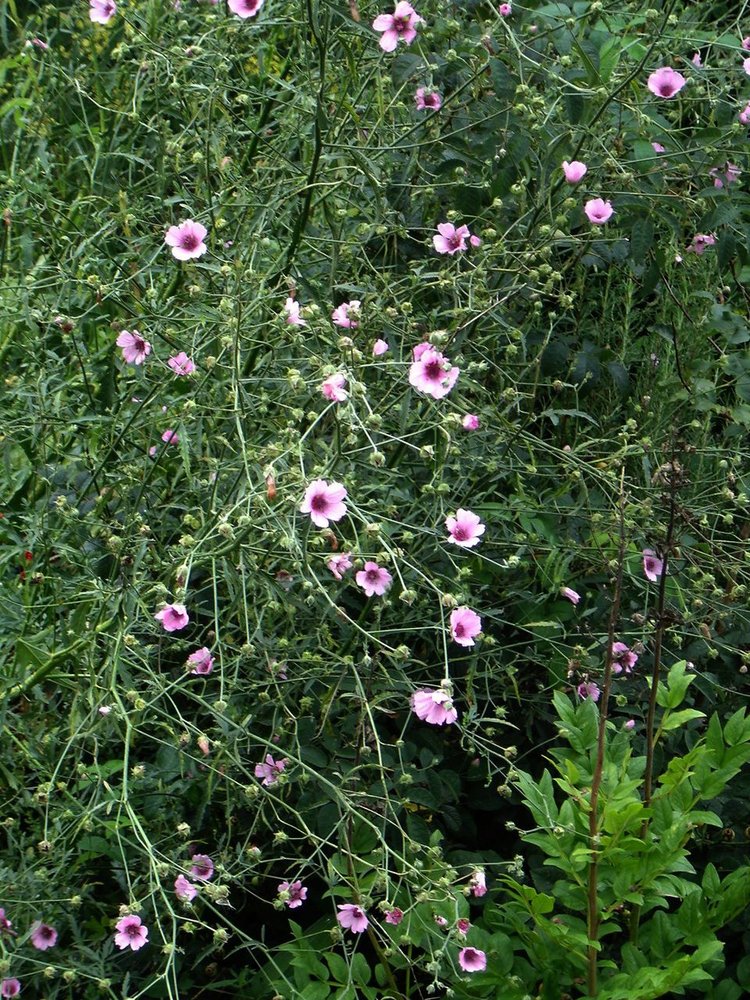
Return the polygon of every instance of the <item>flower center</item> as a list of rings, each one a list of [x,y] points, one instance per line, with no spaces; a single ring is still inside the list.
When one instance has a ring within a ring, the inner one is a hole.
[[[443,372],[441,363],[435,360],[426,363],[424,370],[425,375],[430,381],[440,380],[442,376]]]
[[[407,17],[394,17],[393,22],[393,28],[397,33],[401,34],[407,31],[410,26],[410,19]]]
[[[129,925],[125,933],[131,938],[135,938],[140,936],[140,928],[136,925]]]
[[[183,235],[181,240],[182,248],[189,251],[195,250],[198,246],[200,241],[195,233],[190,232]]]
[[[459,524],[453,530],[453,537],[458,540],[462,541],[467,539],[469,537],[469,533],[466,527]]]
[[[322,513],[328,508],[328,503],[324,494],[315,494],[311,500],[311,509],[317,513]]]
[[[366,571],[366,577],[369,582],[376,582],[379,578],[379,570],[370,569]]]

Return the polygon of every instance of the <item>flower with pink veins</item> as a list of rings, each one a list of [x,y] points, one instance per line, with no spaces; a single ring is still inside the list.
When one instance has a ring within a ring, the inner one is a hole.
[[[19,996],[21,989],[21,982],[16,978],[10,978],[4,979],[0,982],[0,997],[5,998],[13,998]]]
[[[459,918],[456,922],[456,930],[464,936],[466,936],[471,928],[471,922],[466,918]]]
[[[615,213],[610,201],[599,198],[587,200],[584,206],[584,212],[591,223],[595,225],[601,225],[606,223]]]
[[[54,927],[45,923],[39,922],[32,927],[30,937],[32,944],[36,949],[44,951],[56,945],[58,938],[58,932]]]
[[[344,575],[353,565],[351,557],[351,553],[343,552],[330,557],[326,564],[328,568],[337,580],[341,581]]]
[[[613,673],[618,674],[624,670],[626,674],[630,674],[639,657],[638,654],[633,651],[623,642],[615,641],[612,646]]]
[[[374,20],[372,26],[375,31],[383,33],[378,45],[386,52],[394,51],[400,39],[410,46],[416,37],[416,26],[425,21],[406,0],[399,0],[392,15],[388,14],[378,15]]]
[[[367,597],[378,596],[383,596],[390,587],[392,583],[392,576],[388,570],[371,561],[366,561],[363,570],[356,573],[355,578],[356,583],[364,590]]]
[[[117,10],[117,6],[114,0],[90,0],[89,7],[89,17],[92,22],[102,24],[107,24],[115,14]]]
[[[214,862],[210,856],[203,854],[194,854],[191,859],[192,863],[190,872],[193,877],[203,881],[208,881],[213,878],[215,870]]]
[[[137,951],[148,942],[148,931],[138,915],[128,915],[121,918],[116,924],[116,933],[114,937],[114,941],[117,947],[122,950],[129,947],[132,951]]]
[[[480,540],[486,529],[479,516],[469,510],[459,508],[454,516],[447,517],[445,524],[449,532],[448,542],[467,548],[473,547],[479,544]]]
[[[438,689],[422,689],[413,693],[410,700],[412,710],[419,719],[433,725],[450,725],[457,721],[458,713],[453,704],[452,696],[447,684],[445,683]]]
[[[265,761],[256,765],[254,771],[255,776],[262,779],[262,785],[269,786],[275,784],[278,780],[282,772],[286,769],[287,759],[274,760],[273,756],[270,753],[265,756]]]
[[[207,247],[204,241],[208,230],[201,224],[189,219],[176,226],[171,226],[166,233],[164,242],[172,249],[173,256],[180,261],[186,261],[200,257],[207,252]]]
[[[155,619],[161,623],[165,631],[170,632],[178,631],[184,628],[189,622],[189,617],[185,605],[178,603],[173,604],[168,604],[155,615]]]
[[[666,99],[671,99],[684,87],[687,81],[685,77],[670,67],[661,67],[654,72],[648,77],[647,86],[649,90],[656,96]]]
[[[214,660],[208,647],[204,647],[195,651],[188,656],[187,661],[187,665],[192,667],[191,673],[194,675],[207,675],[211,673],[213,668]]]
[[[466,647],[475,646],[474,639],[482,632],[482,619],[477,613],[467,607],[458,607],[451,612],[450,621],[450,630],[452,638],[456,643]]]
[[[116,341],[116,345],[122,348],[122,355],[124,360],[128,363],[138,365],[142,364],[146,357],[151,353],[152,347],[150,343],[136,330],[130,331],[124,330],[120,332]]]
[[[439,92],[435,91],[427,91],[425,88],[421,87],[416,90],[415,97],[415,103],[418,110],[432,110],[436,111],[440,109],[442,105],[442,98]]]
[[[175,894],[179,900],[186,902],[190,902],[195,898],[198,893],[198,889],[185,875],[180,874],[176,879],[174,883]]]
[[[345,388],[347,380],[344,374],[340,373],[335,373],[324,380],[320,387],[322,394],[329,400],[336,403],[343,402],[348,398],[348,393]]]
[[[692,243],[686,248],[686,253],[691,253],[701,256],[707,248],[716,244],[716,238],[714,234],[696,234],[693,238]]]
[[[460,368],[451,365],[449,359],[429,343],[425,342],[416,346],[413,351],[413,360],[409,370],[409,382],[414,388],[431,396],[435,399],[440,399],[446,396],[453,388],[460,373]]]
[[[339,305],[332,313],[332,320],[335,325],[345,328],[357,328],[361,309],[361,300],[352,300]]]
[[[355,904],[341,904],[337,907],[340,912],[337,915],[337,920],[342,928],[348,929],[354,933],[361,933],[365,931],[369,925],[369,921],[365,911],[359,906]]]
[[[649,581],[656,582],[663,572],[663,561],[653,549],[644,549],[642,553],[643,559],[643,567],[644,573]]]
[[[479,429],[480,425],[480,421],[478,416],[474,414],[466,414],[462,420],[462,426],[465,431],[475,431]]]
[[[229,0],[228,5],[230,10],[239,17],[245,19],[257,15],[263,5],[264,0]]]
[[[577,696],[583,700],[588,699],[596,703],[599,700],[601,692],[597,684],[593,682],[588,681],[580,683],[576,689]]]
[[[344,502],[347,497],[347,492],[344,486],[338,483],[329,483],[325,480],[315,480],[308,485],[301,505],[299,509],[301,513],[310,515],[313,524],[320,528],[328,528],[330,520],[336,522],[342,519],[348,512]]]
[[[575,160],[570,162],[566,161],[562,161],[562,168],[566,182],[570,184],[578,184],[586,174],[588,169],[586,164],[580,161]]]
[[[183,350],[176,355],[169,358],[168,363],[169,367],[179,376],[188,376],[194,373],[197,368],[191,358]]]
[[[483,897],[487,892],[485,871],[482,869],[476,869],[470,877],[469,884],[469,890],[472,895],[477,898]]]
[[[397,926],[402,922],[404,915],[402,910],[398,907],[394,907],[385,913],[385,922],[392,925]]]
[[[484,971],[487,966],[487,959],[484,951],[470,947],[465,947],[459,951],[458,959],[461,969],[466,972]]]
[[[307,322],[301,317],[300,313],[301,307],[299,302],[292,297],[288,297],[285,302],[284,309],[287,325],[306,326]]]
[[[388,352],[389,348],[388,343],[381,339],[377,339],[373,345],[372,351],[373,357],[378,357]]]
[[[283,900],[288,908],[296,908],[300,907],[307,897],[307,889],[300,880],[290,883],[285,881],[280,884],[278,888],[279,895],[284,894]]]
[[[433,244],[436,251],[441,254],[447,254],[452,255],[459,251],[463,251],[467,249],[467,240],[471,239],[471,234],[467,226],[463,225],[457,228],[451,223],[442,223],[437,226],[438,234],[433,237]]]

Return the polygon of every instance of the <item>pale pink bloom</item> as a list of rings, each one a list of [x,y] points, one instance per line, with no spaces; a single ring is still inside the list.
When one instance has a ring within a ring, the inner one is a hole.
[[[741,46],[743,50],[750,50],[750,35],[749,37],[743,38],[741,42]]]
[[[504,17],[510,16],[512,12],[512,5],[508,2],[500,4],[498,10],[499,14]]]
[[[11,978],[7,979],[3,979],[0,983],[0,996],[3,998],[13,998],[18,996],[21,991],[21,982],[16,978]]]
[[[328,528],[330,520],[336,522],[340,520],[346,515],[347,511],[344,501],[347,497],[347,492],[343,485],[336,483],[329,484],[326,480],[315,480],[309,484],[306,490],[303,501],[299,509],[301,513],[309,514],[313,523],[320,528]]]
[[[444,928],[448,926],[448,920],[444,916],[440,915],[434,915],[434,921],[439,927]]]
[[[294,298],[288,297],[285,302],[284,311],[286,315],[286,323],[290,325],[305,326],[307,325],[306,321],[301,317],[300,313],[301,305]]]
[[[468,972],[484,971],[487,966],[487,959],[484,951],[470,947],[466,947],[460,950],[458,957],[459,964],[463,971]]]
[[[369,924],[368,918],[364,910],[359,906],[355,904],[339,904],[338,909],[337,919],[342,928],[351,930],[354,933],[361,933],[366,930]]]
[[[106,717],[110,714],[112,710],[111,706],[107,705],[103,705],[99,707],[98,712],[101,715]]]
[[[181,873],[174,882],[175,893],[178,899],[185,902],[190,902],[195,898],[198,893],[198,888],[188,879]]]
[[[700,52],[696,52],[693,56],[691,60],[694,66],[698,68],[702,68],[702,60]]]
[[[750,101],[738,115],[738,119],[742,124],[746,125],[750,124]]]
[[[116,12],[117,8],[116,3],[112,0],[90,0],[90,5],[89,16],[91,21],[95,23],[107,24]]]
[[[644,549],[642,553],[643,559],[643,566],[644,572],[648,580],[652,582],[656,582],[663,572],[663,560],[659,558],[656,552],[650,549]]]
[[[330,557],[326,564],[328,568],[337,580],[342,580],[344,575],[352,566],[351,553],[343,552]]]
[[[482,869],[476,869],[472,874],[469,881],[469,888],[472,895],[477,898],[483,897],[487,892],[485,871]]]
[[[45,42],[41,39],[37,37],[35,37],[30,40],[31,41],[26,43],[45,51],[49,50],[49,44]]]
[[[412,711],[416,714],[419,719],[433,725],[453,724],[457,720],[458,714],[453,704],[451,693],[444,687],[435,690],[424,689],[414,692],[410,699]]]
[[[228,5],[230,10],[240,18],[245,19],[257,15],[263,5],[264,0],[229,0]]]
[[[565,586],[560,588],[560,594],[569,600],[575,605],[579,604],[580,599],[580,595],[576,591],[571,588]]]
[[[359,324],[358,321],[361,309],[361,301],[356,300],[340,304],[332,313],[332,320],[335,325],[345,328],[357,328]]]
[[[737,181],[741,175],[740,167],[728,161],[723,167],[715,167],[710,169],[709,174],[714,180],[714,187],[719,189],[723,188],[725,184],[728,186]],[[746,61],[750,64],[750,58]]]
[[[570,184],[576,184],[581,181],[587,172],[587,166],[584,162],[574,160],[570,162],[566,161],[562,161],[562,168],[566,181]]]
[[[451,636],[456,643],[466,647],[475,646],[474,639],[482,632],[482,619],[477,613],[467,607],[458,607],[451,612],[450,625]]]
[[[367,597],[378,596],[382,596],[390,587],[392,583],[392,576],[388,570],[371,561],[366,561],[363,570],[356,573],[355,578],[357,585],[363,588]]]
[[[281,773],[286,769],[287,759],[274,760],[271,754],[267,754],[264,762],[260,763],[255,766],[254,772],[255,776],[262,779],[262,785],[269,786],[275,784],[278,780]]]
[[[612,644],[613,672],[617,675],[624,670],[626,674],[631,673],[633,668],[639,657],[624,643],[618,641]]]
[[[173,256],[181,262],[200,257],[207,252],[207,247],[204,241],[208,230],[201,224],[189,219],[179,225],[170,227],[165,235],[165,243],[172,248]]]
[[[210,755],[210,742],[208,738],[204,735],[200,735],[196,740],[198,747],[205,756]]]
[[[179,441],[179,436],[177,432],[170,428],[168,428],[162,433],[161,438],[163,442],[169,445],[176,445]]]
[[[703,254],[708,247],[715,245],[716,239],[715,234],[696,234],[693,238],[692,243],[686,248],[686,253],[693,253],[699,256]]]
[[[130,331],[122,330],[116,341],[116,345],[122,348],[122,355],[125,362],[140,365],[151,352],[152,348],[150,343],[136,330]]]
[[[614,214],[614,210],[610,202],[599,198],[588,200],[584,206],[584,210],[587,217],[592,224],[599,225],[605,224]]]
[[[373,345],[372,352],[373,356],[377,357],[381,356],[386,353],[389,349],[388,343],[381,339],[377,339]]]
[[[140,917],[136,915],[129,915],[121,918],[116,924],[116,928],[117,932],[114,937],[114,941],[118,948],[122,950],[129,947],[135,952],[148,942],[148,931],[145,925],[143,925]]]
[[[460,933],[465,936],[471,928],[471,922],[466,918],[459,918],[456,922],[456,927],[459,932]]]
[[[476,235],[471,235],[469,239],[470,245],[475,248],[481,246],[482,242],[481,238]]]
[[[625,722],[624,728],[628,731],[632,731],[635,727],[636,724],[634,719],[630,719]]]
[[[187,665],[192,667],[191,673],[195,675],[207,675],[211,673],[213,668],[214,660],[208,647],[204,647],[195,651],[188,656],[187,661]]]
[[[440,109],[442,105],[442,98],[439,92],[435,91],[427,91],[422,86],[416,90],[415,97],[416,106],[418,110],[432,110],[436,111]]]
[[[333,402],[342,402],[346,400],[349,394],[345,389],[347,382],[346,376],[341,373],[336,373],[324,380],[320,387],[322,394],[328,399]]]
[[[406,0],[401,0],[396,4],[393,15],[385,14],[378,15],[373,22],[372,26],[375,31],[384,33],[379,42],[380,47],[387,52],[393,52],[401,39],[409,46],[416,37],[416,25],[425,21]]]
[[[178,376],[188,376],[194,373],[196,369],[195,363],[191,359],[183,350],[176,355],[168,359],[168,365]]]
[[[601,692],[597,684],[593,682],[583,682],[578,685],[576,690],[578,697],[582,699],[589,699],[596,703],[599,700]]]
[[[464,547],[473,547],[479,544],[481,536],[485,533],[486,527],[481,521],[479,516],[468,510],[459,508],[454,516],[450,516],[446,519],[445,523],[450,535],[448,542]]]
[[[44,951],[56,945],[58,938],[58,932],[53,926],[40,922],[33,925],[31,931],[30,938],[33,945],[36,949]]]
[[[165,631],[172,632],[183,629],[189,623],[189,616],[184,605],[179,603],[168,604],[155,615],[155,619],[161,622]]]
[[[657,142],[652,142],[651,145],[653,150],[657,153],[665,153],[666,149],[661,143]]]
[[[435,250],[439,253],[452,255],[459,251],[463,251],[467,249],[467,241],[471,236],[470,232],[467,226],[463,225],[457,228],[451,223],[442,223],[437,226],[438,235],[433,236],[433,243]]]
[[[680,73],[669,67],[661,67],[651,74],[648,78],[647,85],[649,90],[655,95],[662,98],[669,99],[673,98],[685,85],[687,81]]]
[[[471,431],[475,431],[479,429],[480,425],[480,421],[478,416],[474,414],[466,414],[462,420],[462,426],[464,430]]]
[[[288,895],[285,900],[286,906],[291,909],[300,907],[307,897],[307,889],[300,880],[291,883],[287,882],[282,882],[277,889],[279,893],[286,892]]]
[[[449,359],[429,344],[425,342],[414,347],[413,354],[414,359],[409,370],[409,382],[412,387],[431,396],[435,399],[440,399],[446,396],[453,388],[460,373],[460,368],[451,365]]]
[[[192,863],[190,872],[193,877],[203,881],[208,881],[212,879],[215,871],[214,863],[211,857],[204,854],[194,854],[191,859]]]
[[[395,907],[385,913],[385,922],[395,926],[397,926],[402,922],[404,915],[402,909]]]

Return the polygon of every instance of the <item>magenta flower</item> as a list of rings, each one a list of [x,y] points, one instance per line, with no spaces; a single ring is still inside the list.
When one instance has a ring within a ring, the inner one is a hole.
[[[485,871],[482,869],[476,869],[472,874],[469,881],[469,889],[472,895],[477,898],[483,897],[487,892]]]
[[[379,43],[380,47],[387,52],[393,52],[401,39],[409,46],[416,37],[416,26],[420,23],[424,23],[424,19],[418,15],[412,6],[405,0],[401,0],[396,4],[393,15],[385,14],[378,15],[373,22],[372,26],[375,31],[383,33]]]
[[[667,99],[673,98],[685,85],[687,81],[680,73],[669,67],[661,67],[651,74],[648,78],[647,84],[648,88],[655,96]]]
[[[194,675],[207,675],[211,673],[213,668],[214,660],[208,647],[204,647],[195,651],[188,656],[187,661],[187,665],[192,667],[191,673]]]
[[[116,341],[116,345],[122,348],[122,355],[124,360],[128,363],[140,365],[151,352],[152,348],[150,343],[136,330],[130,331],[122,330]]]
[[[716,238],[714,234],[696,234],[693,238],[692,243],[686,248],[686,253],[693,253],[700,256],[704,253],[707,248],[716,244]]]
[[[583,700],[588,698],[594,702],[599,700],[601,692],[597,684],[593,682],[581,682],[576,689],[577,696]]]
[[[286,323],[290,325],[305,326],[307,325],[306,321],[301,317],[300,313],[301,305],[294,298],[288,297],[283,308],[286,315]]]
[[[451,693],[444,687],[435,690],[425,689],[414,692],[411,698],[411,708],[419,719],[433,725],[453,724],[457,720],[458,714],[453,704]]]
[[[176,879],[174,883],[175,894],[179,900],[186,902],[190,902],[196,897],[198,890],[194,884],[181,873]]]
[[[359,324],[358,321],[361,309],[361,303],[358,299],[340,304],[332,313],[332,320],[335,325],[345,328],[357,328]]]
[[[332,556],[326,563],[328,568],[337,580],[342,580],[344,575],[352,566],[351,553],[343,552]]]
[[[570,162],[566,161],[562,161],[562,168],[566,181],[570,184],[576,184],[581,181],[587,172],[587,166],[584,162],[574,160]]]
[[[56,945],[58,938],[58,933],[56,929],[50,925],[40,922],[34,924],[31,930],[30,938],[33,945],[36,949],[44,951]]]
[[[404,915],[402,909],[395,907],[385,913],[385,922],[395,926],[397,926],[402,922]]]
[[[165,235],[165,243],[172,248],[172,255],[181,262],[200,257],[208,251],[204,240],[207,234],[207,229],[201,224],[189,219],[179,225],[170,227]]]
[[[306,490],[303,501],[299,509],[301,513],[309,514],[313,523],[320,528],[328,528],[330,520],[336,522],[342,519],[348,512],[344,502],[347,497],[347,492],[343,485],[336,483],[329,484],[326,480],[315,480],[309,484]]]
[[[386,353],[389,349],[388,343],[381,339],[377,339],[373,345],[372,352],[373,356],[377,357],[381,356]]]
[[[229,0],[228,5],[230,10],[240,18],[245,19],[257,15],[263,5],[264,0]]]
[[[3,979],[0,983],[0,996],[3,998],[10,998],[17,997],[21,991],[21,982],[16,978],[11,978],[7,979]]]
[[[714,179],[714,187],[719,189],[723,188],[725,184],[728,186],[737,181],[741,175],[740,167],[728,161],[723,167],[714,167],[709,170],[709,175]],[[749,58],[746,62],[750,63]]]
[[[601,225],[606,223],[614,214],[614,210],[610,202],[599,198],[588,200],[584,206],[584,212],[591,223],[595,225]]]
[[[480,425],[480,421],[478,416],[474,414],[466,414],[462,420],[462,426],[464,430],[471,431],[475,431],[479,429]]]
[[[506,3],[501,3],[498,9],[499,14],[504,17],[510,16],[512,12],[512,5],[508,2],[504,2]]]
[[[560,588],[560,594],[566,598],[570,601],[575,605],[579,604],[580,599],[580,595],[576,591],[571,588],[565,586]]]
[[[361,933],[366,930],[369,924],[368,918],[364,910],[359,906],[355,904],[339,904],[338,909],[337,919],[342,928],[351,930],[354,933]]]
[[[154,616],[156,620],[161,622],[165,631],[170,632],[178,631],[184,628],[189,622],[189,616],[184,605],[178,603],[174,604],[168,604]]]
[[[750,102],[748,102],[743,110],[738,114],[738,120],[744,125],[750,124]]]
[[[106,25],[116,12],[117,8],[116,3],[112,0],[90,0],[90,4],[89,17],[92,22]]]
[[[463,935],[467,935],[471,927],[470,921],[466,918],[459,918],[456,922],[456,927],[459,932]]]
[[[659,558],[656,552],[650,549],[644,549],[642,553],[643,559],[643,566],[644,572],[648,580],[652,582],[657,582],[658,578],[662,575],[663,569],[663,560]]]
[[[12,923],[8,917],[7,917],[4,909],[0,907],[0,934],[7,934],[11,936],[16,936],[16,932],[12,930]]]
[[[363,588],[367,597],[378,596],[382,596],[390,587],[392,583],[392,576],[388,570],[371,561],[366,561],[363,570],[356,573],[355,578],[357,585]]]
[[[624,643],[618,641],[612,644],[613,672],[617,675],[624,670],[626,674],[630,674],[638,659],[638,655],[634,652]]]
[[[749,37],[743,38],[741,42],[741,46],[743,50],[750,50],[750,35]]]
[[[459,964],[463,971],[468,972],[485,971],[487,964],[486,952],[470,947],[466,947],[461,949],[458,956]]]
[[[320,387],[322,394],[331,401],[337,403],[345,401],[349,395],[345,388],[347,381],[346,377],[341,373],[336,373],[324,380]]]
[[[148,939],[148,931],[145,925],[143,925],[140,917],[136,915],[128,915],[120,919],[116,924],[116,928],[117,932],[114,937],[114,941],[117,947],[122,950],[129,947],[132,951],[137,951],[147,943]]]
[[[415,97],[416,106],[418,110],[432,110],[436,111],[440,109],[442,105],[442,98],[439,92],[435,91],[427,91],[422,86],[416,90]]]
[[[177,432],[170,428],[168,428],[162,433],[161,438],[162,441],[167,444],[176,445],[179,441],[179,436]]]
[[[296,908],[300,907],[307,897],[307,889],[300,880],[291,883],[287,882],[282,882],[278,888],[278,894],[286,893],[285,903],[288,908]]]
[[[449,359],[428,343],[424,342],[416,346],[413,351],[413,360],[409,370],[409,382],[414,388],[431,396],[435,399],[440,399],[447,395],[453,388],[460,373],[460,368],[451,365]]]
[[[195,372],[196,366],[189,356],[183,350],[176,355],[168,359],[168,365],[178,376],[189,376]]]
[[[445,524],[449,532],[448,542],[467,548],[477,546],[487,527],[481,521],[479,516],[470,511],[461,508],[456,511],[456,516],[450,516],[446,519]]]
[[[202,881],[208,881],[212,879],[214,874],[215,868],[213,860],[210,856],[203,854],[194,854],[191,859],[191,863],[190,873],[193,877]]]
[[[665,153],[666,149],[661,143],[657,142],[652,142],[651,145],[653,150],[657,153]]]
[[[255,766],[254,772],[255,776],[262,779],[262,785],[269,786],[275,784],[278,780],[281,773],[286,769],[287,759],[274,760],[271,754],[267,754],[264,762],[260,763]]]
[[[450,621],[450,629],[453,640],[460,645],[467,647],[475,645],[474,640],[482,631],[482,621],[480,616],[467,607],[458,607],[451,612]]]
[[[462,225],[458,229],[451,223],[442,223],[437,226],[438,235],[433,236],[433,244],[436,251],[441,254],[447,254],[452,255],[459,251],[463,251],[467,249],[467,245],[466,241],[471,238],[471,233],[466,225]]]

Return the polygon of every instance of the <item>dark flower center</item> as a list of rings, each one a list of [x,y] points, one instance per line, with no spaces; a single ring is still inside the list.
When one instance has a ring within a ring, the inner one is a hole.
[[[424,372],[427,378],[431,380],[437,380],[441,378],[443,374],[442,364],[436,360],[434,360],[427,363],[424,368]]]
[[[394,17],[392,27],[397,33],[401,34],[407,31],[410,26],[410,21],[408,17]]]
[[[379,577],[379,570],[370,569],[366,571],[366,577],[369,582],[376,582]]]
[[[181,240],[182,248],[189,251],[195,250],[198,246],[200,241],[195,233],[191,232],[183,235]]]
[[[453,537],[458,540],[462,541],[467,539],[469,535],[467,528],[462,525],[457,525],[453,531]]]
[[[320,513],[324,512],[327,509],[328,503],[324,494],[316,494],[311,500],[311,507],[313,511]]]
[[[131,938],[135,938],[140,936],[140,926],[132,924],[127,927],[126,934]]]

